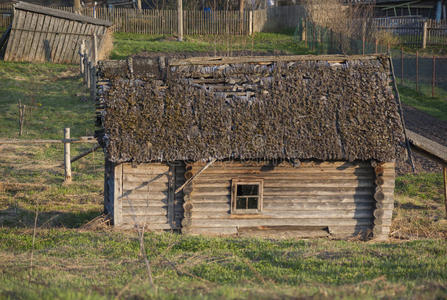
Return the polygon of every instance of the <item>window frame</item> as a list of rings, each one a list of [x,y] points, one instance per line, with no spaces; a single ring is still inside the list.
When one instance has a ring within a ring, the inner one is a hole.
[[[260,214],[263,209],[263,184],[264,180],[261,178],[234,178],[231,182],[231,214]],[[236,209],[237,197],[237,185],[258,185],[258,198],[257,209]]]

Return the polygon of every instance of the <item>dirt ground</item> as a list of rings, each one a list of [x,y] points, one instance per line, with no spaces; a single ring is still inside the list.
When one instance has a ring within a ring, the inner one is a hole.
[[[407,129],[409,129],[434,141],[447,147],[447,122],[440,120],[410,106],[403,105],[404,117]],[[416,172],[441,172],[441,165],[428,159],[421,155],[413,152],[413,156],[416,169]],[[408,161],[399,160],[397,163],[397,168],[398,174],[411,173],[412,169]]]

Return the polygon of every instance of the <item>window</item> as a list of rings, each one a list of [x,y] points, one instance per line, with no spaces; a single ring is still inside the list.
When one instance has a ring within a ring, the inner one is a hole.
[[[262,203],[263,181],[258,179],[254,180],[248,180],[232,179],[232,202],[231,209],[232,213],[241,213],[245,214],[254,213],[259,213],[262,209]]]

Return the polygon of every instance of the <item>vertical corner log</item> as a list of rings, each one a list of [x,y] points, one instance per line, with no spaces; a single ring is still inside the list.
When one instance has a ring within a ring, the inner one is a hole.
[[[182,230],[181,228],[182,233],[187,234],[191,232],[192,214],[193,204],[191,200],[191,194],[193,190],[194,184],[192,181],[189,185],[184,188],[183,187],[184,198],[184,202],[183,206],[184,210],[184,217],[181,224],[182,224]]]
[[[373,196],[376,202],[376,207],[373,213],[374,219],[373,236],[375,240],[387,240],[390,230],[394,199],[394,188],[395,170],[394,172],[395,162],[390,163],[382,163],[374,164],[375,184],[376,186],[374,196]]]
[[[183,11],[182,0],[177,0],[177,13],[178,31],[178,41],[183,41]]]
[[[65,178],[64,183],[71,183],[72,179],[71,170],[70,148],[70,128],[64,128],[64,164]]]
[[[168,201],[167,210],[168,224],[170,225],[171,229],[176,229],[176,225],[174,220],[175,208],[174,204],[175,198],[175,166],[171,164],[169,165],[168,180]]]

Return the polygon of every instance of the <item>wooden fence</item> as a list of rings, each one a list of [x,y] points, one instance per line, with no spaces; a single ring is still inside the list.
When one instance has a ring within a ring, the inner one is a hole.
[[[445,20],[438,22],[436,20],[419,18],[414,18],[405,17],[401,18],[378,18],[373,21],[379,31],[384,31],[389,32],[399,38],[401,44],[425,48],[427,46],[438,46],[447,45],[447,21]]]
[[[144,9],[140,11],[136,9],[128,8],[115,8],[111,9],[103,7],[95,8],[82,8],[80,12],[83,15],[113,22],[115,32],[120,32],[150,34],[177,34],[177,10],[158,10]],[[253,26],[253,12],[247,10],[241,15],[239,11],[211,11],[207,12],[200,10],[184,10],[183,17],[184,22],[183,26],[184,34],[189,35],[224,34],[238,35],[242,34],[244,35],[251,34]],[[12,19],[11,13],[12,9],[11,5],[0,4],[0,12],[4,12],[0,17],[0,27],[6,27],[11,23]],[[74,7],[52,7],[69,12],[74,12]]]

